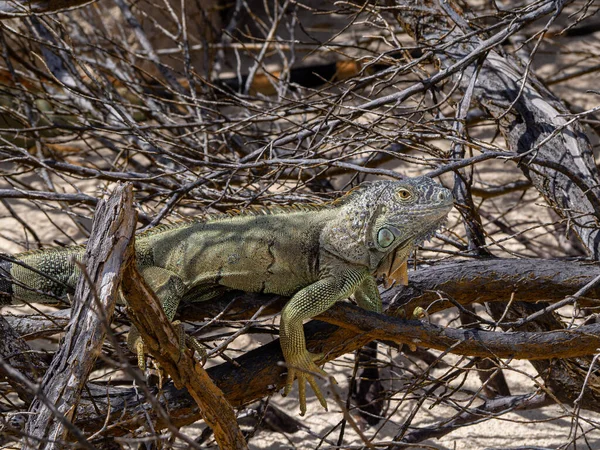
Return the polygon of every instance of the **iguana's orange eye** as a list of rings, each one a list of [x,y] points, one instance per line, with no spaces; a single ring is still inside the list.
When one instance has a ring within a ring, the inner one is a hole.
[[[409,200],[411,197],[412,199],[412,194],[409,190],[405,189],[400,189],[397,193],[401,200]]]

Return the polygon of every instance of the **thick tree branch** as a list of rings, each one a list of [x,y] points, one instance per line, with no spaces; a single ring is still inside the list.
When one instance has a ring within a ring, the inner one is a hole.
[[[39,355],[31,351],[31,349],[23,339],[3,316],[0,316],[0,380],[8,382],[15,390],[21,399],[28,404],[34,399],[34,393],[29,390],[27,385],[24,384],[17,379],[11,378],[5,369],[5,366],[10,366],[12,370],[19,371],[30,383],[35,383],[37,378],[43,375],[42,369],[45,367]]]
[[[455,302],[462,304],[493,302],[508,302],[511,298],[515,301],[536,302],[543,300],[553,302],[574,294],[600,274],[600,267],[597,263],[582,261],[531,259],[514,259],[493,258],[481,260],[462,261],[440,264],[409,273],[409,285],[401,289],[396,289],[383,294],[386,299],[393,299],[395,308],[405,308],[405,313],[410,315],[415,307],[419,306],[431,313],[453,307]],[[587,292],[584,298],[578,300],[580,306],[597,306],[600,299],[600,286],[595,286]]]
[[[594,164],[591,145],[581,128],[575,120],[566,120],[564,115],[569,113],[566,107],[515,59],[490,46],[484,50],[489,52],[478,76],[474,96],[485,110],[500,123],[500,130],[508,143],[508,150],[523,156],[521,169],[554,208],[559,215],[572,221],[574,228],[594,259],[600,259],[600,232],[597,218],[598,214],[600,177]],[[402,13],[397,15],[397,20],[419,43],[444,42],[444,51],[436,52],[435,56],[444,71],[449,70],[473,54],[483,54],[485,44],[502,33],[506,39],[532,19],[559,11],[571,1],[556,2],[552,1],[541,2],[530,12],[523,15],[491,38],[485,39],[464,18],[466,14],[456,1],[440,2],[429,0],[419,3],[420,8],[415,8],[412,0],[398,2],[403,5]],[[476,68],[471,64],[452,74],[462,90],[466,91]],[[541,165],[536,162],[537,156],[556,165],[550,168],[549,164]],[[573,174],[573,178],[556,170],[558,166]],[[584,183],[584,188],[579,187],[580,182]]]

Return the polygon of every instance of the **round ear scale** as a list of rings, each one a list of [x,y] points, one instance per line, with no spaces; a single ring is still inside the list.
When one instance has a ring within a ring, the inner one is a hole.
[[[384,227],[378,231],[377,238],[377,242],[380,247],[385,248],[389,247],[393,242],[395,238],[394,234],[388,228]]]

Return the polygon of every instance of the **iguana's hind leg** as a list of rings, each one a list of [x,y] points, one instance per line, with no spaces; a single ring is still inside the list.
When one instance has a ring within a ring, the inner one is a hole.
[[[303,321],[313,317],[327,310],[337,301],[349,297],[363,281],[366,276],[372,276],[361,270],[346,270],[339,274],[318,281],[297,292],[285,306],[282,312],[280,331],[280,341],[288,371],[284,394],[287,395],[291,390],[295,378],[298,379],[299,398],[301,415],[306,412],[306,382],[310,385],[323,407],[327,409],[327,403],[316,382],[314,374],[326,376],[325,372],[316,365],[315,361],[321,356],[312,354],[306,349]]]
[[[183,296],[185,289],[182,279],[175,273],[163,268],[153,266],[142,269],[141,274],[148,285],[160,300],[164,311],[169,321],[173,321],[176,314],[177,308]],[[141,369],[145,369],[145,351],[143,342],[137,329],[132,325],[127,340],[129,349],[138,355],[138,365]],[[180,338],[180,344],[182,351],[186,343],[190,344],[204,358],[206,353],[203,347],[192,337],[185,335],[182,325],[178,322],[173,322],[174,325],[179,328]]]

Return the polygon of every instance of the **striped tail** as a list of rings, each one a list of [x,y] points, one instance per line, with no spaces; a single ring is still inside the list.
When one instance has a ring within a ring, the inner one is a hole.
[[[76,262],[82,260],[86,248],[77,246],[64,248],[32,251],[19,254],[11,258],[0,258],[0,304],[6,304],[27,302],[40,303],[53,303],[60,302],[66,295],[74,289],[81,274]]]
[[[2,258],[2,255],[0,255],[0,306],[12,303],[11,299],[13,294],[12,287],[10,272],[11,262],[7,259]]]

